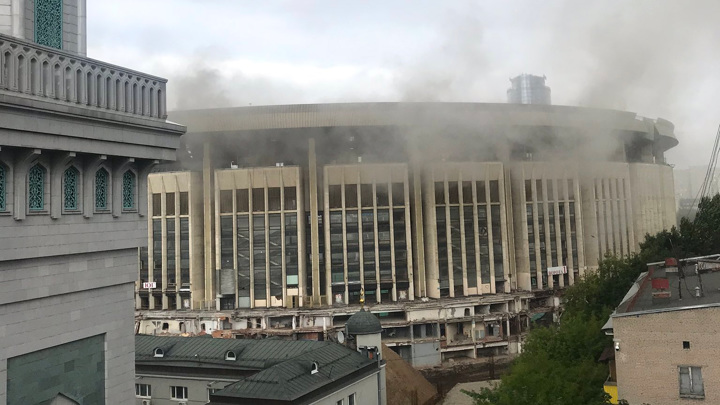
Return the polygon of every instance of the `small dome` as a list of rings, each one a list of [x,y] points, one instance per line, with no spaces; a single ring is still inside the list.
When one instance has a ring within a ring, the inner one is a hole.
[[[362,309],[351,316],[346,323],[347,331],[350,335],[359,335],[376,334],[382,332],[381,324],[377,317],[364,309]]]

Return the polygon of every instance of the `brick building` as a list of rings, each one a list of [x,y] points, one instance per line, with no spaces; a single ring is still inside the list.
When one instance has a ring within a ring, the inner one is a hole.
[[[720,403],[720,368],[716,360],[720,352],[720,268],[719,255],[710,257],[682,260],[679,267],[672,260],[665,264],[650,265],[648,272],[642,274],[621,303],[606,325],[607,332],[613,335],[614,345],[614,361],[610,360],[611,377],[606,384],[606,391],[610,393],[616,389],[616,399],[625,400],[632,404],[645,403],[655,405],[677,404]],[[614,374],[617,381],[611,381]]]

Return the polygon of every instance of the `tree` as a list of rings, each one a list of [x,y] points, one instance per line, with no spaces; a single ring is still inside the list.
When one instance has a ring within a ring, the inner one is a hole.
[[[660,261],[668,257],[683,258],[720,253],[720,195],[701,199],[695,219],[683,218],[678,226],[652,235],[646,235],[638,253],[623,257],[619,257],[608,254],[601,260],[597,271],[586,275],[573,286],[567,288],[564,297],[564,311],[559,325],[533,329],[528,334],[523,352],[513,363],[508,373],[502,377],[500,385],[493,389],[483,389],[479,393],[467,392],[477,405],[567,405],[582,404],[597,405],[606,403],[608,397],[602,389],[607,373],[606,367],[596,361],[605,347],[611,345],[611,339],[602,332],[602,326],[641,273],[647,270],[646,263]]]

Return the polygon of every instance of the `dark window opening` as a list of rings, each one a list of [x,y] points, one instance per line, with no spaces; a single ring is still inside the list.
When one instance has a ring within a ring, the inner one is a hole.
[[[236,212],[249,212],[249,189],[237,189],[236,192]]]
[[[180,192],[180,215],[188,215],[189,213],[189,193],[187,192]]]
[[[232,213],[232,208],[233,192],[230,190],[220,190],[220,213]]]
[[[166,196],[166,215],[171,216],[175,215],[175,194],[173,193],[167,193]]]

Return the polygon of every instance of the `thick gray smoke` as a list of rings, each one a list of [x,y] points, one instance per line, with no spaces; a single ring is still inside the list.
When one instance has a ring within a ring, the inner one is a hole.
[[[411,28],[434,32],[430,41],[412,49],[425,48],[421,54],[410,54],[402,43],[377,44],[379,53],[390,53],[382,60],[391,61],[376,67],[391,72],[387,77],[359,76],[330,94],[311,87],[296,87],[290,82],[251,77],[240,72],[223,72],[218,67],[204,65],[200,58],[188,67],[185,74],[169,76],[169,107],[178,109],[338,101],[449,101],[504,102],[510,76],[526,72],[548,76],[554,104],[620,109],[651,117],[663,117],[675,123],[680,146],[670,152],[671,162],[683,166],[686,161],[709,158],[708,146],[711,142],[720,115],[709,109],[720,92],[720,53],[715,51],[720,40],[720,26],[715,19],[720,13],[720,0],[702,0],[684,2],[665,0],[610,1],[581,2],[565,0],[545,2],[528,1],[507,3],[483,2],[453,3],[434,12],[425,26]],[[617,146],[600,144],[592,147],[612,155]],[[343,28],[335,27],[327,35],[343,36]],[[598,133],[595,139],[611,138]],[[337,19],[352,17],[338,14]]]
[[[282,83],[274,83],[266,79],[249,77],[241,72],[224,73],[218,69],[209,66],[197,58],[194,63],[189,66],[185,73],[169,76],[168,95],[168,107],[173,110],[197,109],[279,104],[287,103],[294,99],[300,99],[303,93],[297,89]]]

